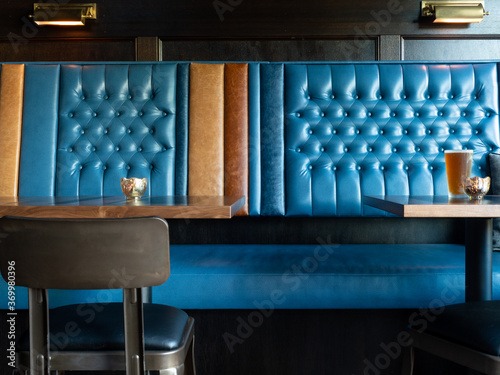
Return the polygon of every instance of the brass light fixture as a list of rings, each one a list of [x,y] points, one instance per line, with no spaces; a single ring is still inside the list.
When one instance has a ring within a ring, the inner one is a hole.
[[[434,17],[434,23],[480,23],[483,19],[484,15],[489,15],[489,12],[485,12],[484,7],[484,0],[479,1],[463,0],[433,1],[421,1],[421,17]]]
[[[34,3],[34,12],[32,16],[33,21],[38,25],[42,26],[47,25],[72,26],[81,26],[85,24],[86,19],[96,19],[97,12],[96,11],[96,3],[70,3],[66,4],[52,3]]]

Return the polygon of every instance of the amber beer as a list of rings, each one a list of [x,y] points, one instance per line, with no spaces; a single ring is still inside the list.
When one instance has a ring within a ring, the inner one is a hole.
[[[473,158],[473,150],[445,150],[445,160],[447,176],[449,196],[453,197],[460,196],[464,196],[465,194],[463,187],[465,179],[471,175],[471,171]]]

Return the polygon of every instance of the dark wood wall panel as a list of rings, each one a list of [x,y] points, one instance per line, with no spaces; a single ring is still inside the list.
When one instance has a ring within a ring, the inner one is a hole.
[[[500,38],[437,38],[433,37],[423,38],[414,38],[408,37],[403,39],[403,60],[487,60],[491,59],[500,60]]]
[[[166,61],[190,61],[194,60],[201,61],[338,61],[347,60],[356,61],[377,60],[377,39],[370,39],[357,44],[353,39],[336,39],[270,40],[265,39],[261,40],[161,40],[162,49],[161,60]]]
[[[4,62],[35,61],[126,61],[135,60],[135,39],[41,39],[26,40],[25,42],[13,43],[8,40],[0,40],[0,61]]]

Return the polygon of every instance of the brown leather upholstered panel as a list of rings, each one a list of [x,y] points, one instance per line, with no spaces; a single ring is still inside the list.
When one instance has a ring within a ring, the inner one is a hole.
[[[224,91],[224,119],[225,123],[224,128],[224,149],[225,153],[224,160],[225,195],[230,196],[246,196],[248,202],[248,64],[242,63],[225,63]],[[237,216],[248,215],[248,204],[246,202],[244,207],[238,211]]]
[[[3,64],[1,72],[0,91],[0,174],[0,196],[17,196],[18,190],[19,164],[21,141],[22,117],[24,90],[24,65],[20,64]]]
[[[224,64],[209,64],[192,63],[190,69],[189,152],[188,195],[224,195],[224,190],[224,73]]]

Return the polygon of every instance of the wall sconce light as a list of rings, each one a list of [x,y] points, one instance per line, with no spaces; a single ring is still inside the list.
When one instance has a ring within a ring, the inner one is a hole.
[[[34,12],[32,16],[33,21],[38,25],[42,26],[47,25],[72,26],[81,26],[85,24],[86,19],[96,19],[96,3],[70,3],[66,4],[52,3],[34,3]]]
[[[485,12],[484,7],[484,1],[460,0],[438,1],[434,1],[421,1],[421,17],[434,17],[434,23],[480,23],[483,19],[484,15],[489,15],[489,12]]]

